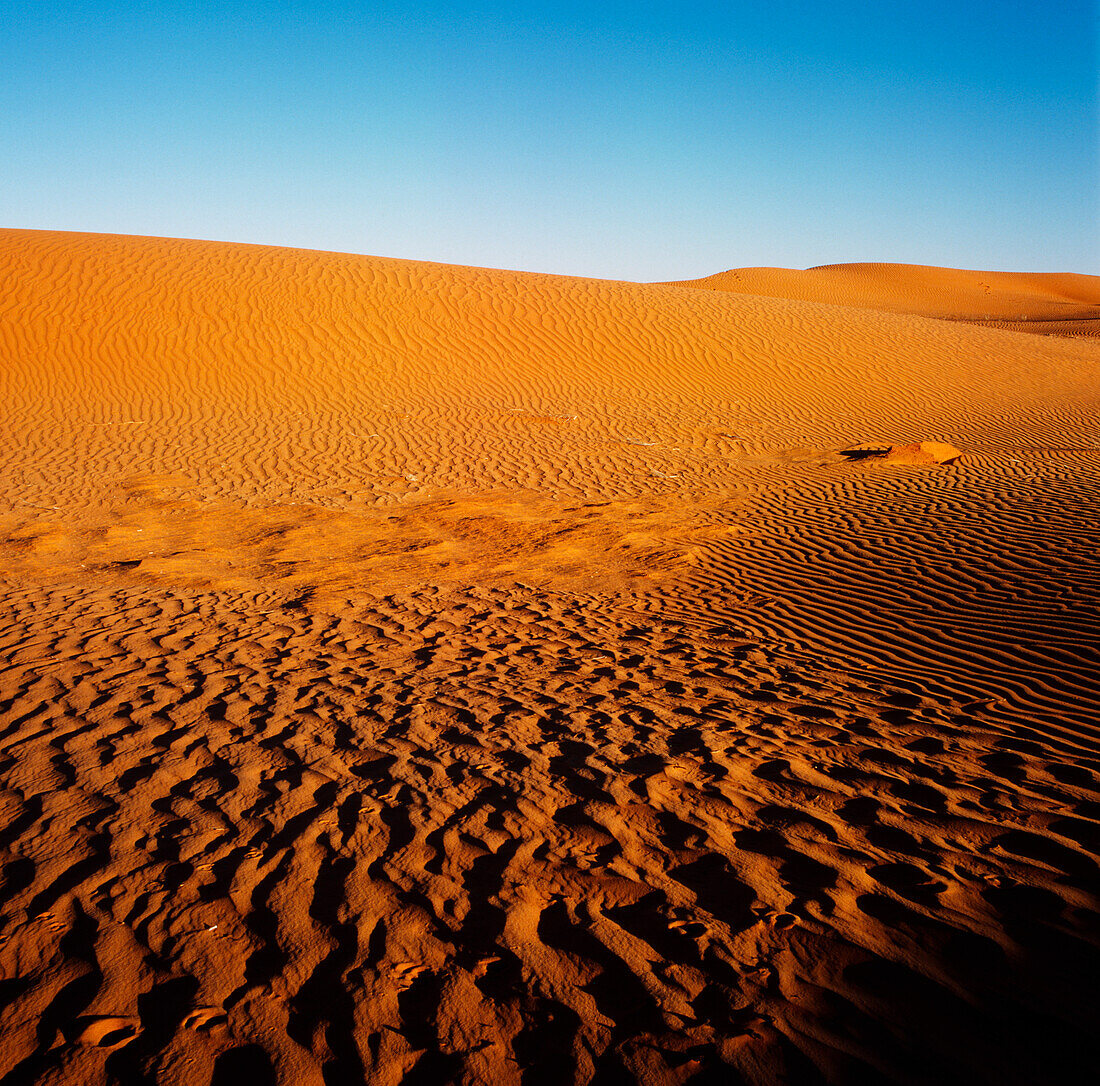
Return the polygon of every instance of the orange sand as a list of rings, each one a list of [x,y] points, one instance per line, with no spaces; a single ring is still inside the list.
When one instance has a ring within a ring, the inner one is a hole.
[[[778,298],[797,299],[968,322],[1032,333],[1094,336],[1100,334],[1100,277],[1077,274],[988,272],[899,264],[851,264],[816,267],[805,271],[774,268],[736,269],[678,285]]]
[[[0,232],[0,637],[5,664],[0,685],[0,1083],[823,1083],[1068,1082],[1094,1054],[1100,705],[1097,537],[1100,279],[864,265],[795,272],[753,268],[687,284],[642,285],[210,242],[8,230]]]

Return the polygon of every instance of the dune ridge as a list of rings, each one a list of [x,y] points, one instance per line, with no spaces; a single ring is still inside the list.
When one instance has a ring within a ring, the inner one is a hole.
[[[804,271],[776,268],[745,268],[732,270],[675,285],[760,296],[803,300],[926,316],[1046,335],[1094,336],[1100,328],[1100,276],[1076,274],[975,271],[903,264],[870,263],[817,266]]]
[[[980,331],[890,313],[854,315],[798,301],[778,302],[680,289],[215,243],[8,231],[0,261],[6,287],[0,338],[8,361],[0,388],[20,462],[7,464],[38,497],[89,498],[101,464],[126,473],[180,473],[232,496],[282,501],[322,485],[345,493],[390,498],[428,487],[529,486],[575,493],[680,491],[719,458],[805,445],[835,446],[860,440],[956,440],[974,449],[990,441],[1021,446],[1072,445],[1097,395],[1091,373],[1080,366],[1080,348],[1051,338],[1024,351],[996,330]],[[685,467],[676,484],[652,473]],[[294,470],[278,471],[276,451]]]
[[[1096,534],[1100,346],[1088,336],[1042,336],[976,323],[1028,300],[1044,321],[1088,322],[1093,276],[1018,276],[881,266],[784,274],[842,284],[809,296],[592,280],[223,243],[9,229],[0,233],[0,877],[0,1086],[33,1083],[861,1083],[1066,1082],[1095,1059],[1100,774]],[[962,450],[947,463],[850,454],[924,442]]]

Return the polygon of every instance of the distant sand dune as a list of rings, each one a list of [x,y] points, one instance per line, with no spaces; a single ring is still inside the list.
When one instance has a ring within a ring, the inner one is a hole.
[[[247,500],[389,500],[436,487],[531,487],[550,492],[622,496],[714,487],[715,460],[802,445],[834,447],[864,440],[947,440],[963,446],[1073,444],[1099,393],[1077,345],[1044,338],[1025,348],[1003,333],[899,316],[708,292],[209,242],[7,231],[0,260],[5,289],[0,317],[2,420],[11,436],[5,468],[23,495],[89,502],[130,473],[182,473],[212,492]]]
[[[982,324],[1014,330],[1049,335],[1100,335],[1100,276],[1060,273],[982,272],[914,265],[868,263],[820,266],[803,271],[775,268],[751,268],[731,270],[677,285],[752,295],[813,301]]]
[[[1100,636],[1096,512],[1100,496],[1098,279],[872,265],[730,272],[691,284],[642,285],[213,242],[7,230],[0,245],[0,1086],[39,1084],[791,1083],[1070,1082],[1096,1061],[1100,823]]]

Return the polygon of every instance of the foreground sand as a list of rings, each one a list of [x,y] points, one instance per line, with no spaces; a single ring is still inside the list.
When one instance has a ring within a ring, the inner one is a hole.
[[[1086,334],[1100,309],[1100,280],[909,269],[829,269],[816,296],[803,273],[745,269],[749,287],[616,283],[237,245],[23,231],[0,232],[0,597],[3,892],[0,896],[0,1083],[1072,1082],[1095,1056],[1100,814],[1097,509],[1100,492],[1100,343]],[[964,455],[948,465],[843,453],[925,441],[952,442]],[[972,322],[1016,319],[1020,296],[1065,335],[1034,335]],[[972,277],[992,294],[988,312],[974,310]]]

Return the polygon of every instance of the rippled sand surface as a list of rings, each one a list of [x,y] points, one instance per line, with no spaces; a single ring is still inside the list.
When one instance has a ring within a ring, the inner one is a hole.
[[[830,1083],[1073,1082],[1095,1057],[1100,819],[1100,570],[1096,522],[1100,482],[1100,279],[865,265],[810,270],[744,269],[688,284],[640,285],[211,242],[0,230],[0,1084]]]

